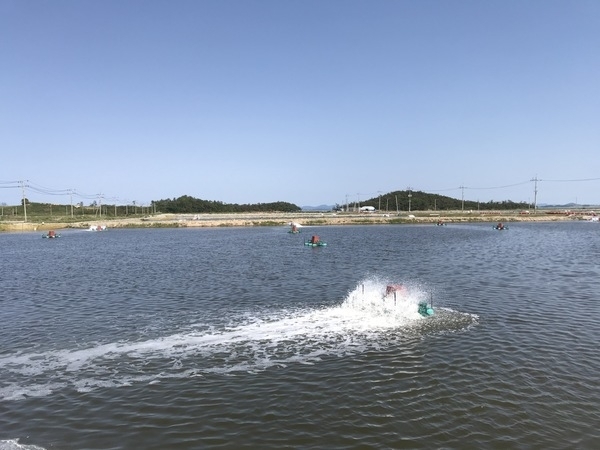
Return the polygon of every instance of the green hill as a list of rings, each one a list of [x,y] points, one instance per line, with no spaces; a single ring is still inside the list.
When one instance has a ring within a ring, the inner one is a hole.
[[[437,194],[432,194],[420,191],[412,191],[405,190],[401,191],[395,191],[362,201],[357,205],[353,202],[344,205],[336,204],[335,210],[345,210],[346,206],[351,210],[357,206],[371,206],[378,210],[385,211],[438,211],[461,210],[509,210],[528,209],[533,207],[529,204],[524,202],[514,202],[510,200],[482,202],[457,199]]]
[[[77,206],[31,202],[26,199],[27,217],[50,221],[59,217],[81,220],[85,217],[106,217],[141,216],[158,213],[184,214],[205,213],[298,212],[303,209],[294,204],[282,201],[269,203],[247,204],[230,204],[218,201],[204,200],[185,195],[177,198],[153,201],[150,206],[98,204],[94,202],[88,206],[84,206],[82,201]],[[354,202],[344,205],[336,204],[333,209],[340,211],[347,209],[351,211],[364,206],[371,206],[380,211],[406,211],[507,210],[515,210],[532,209],[530,204],[507,200],[499,202],[491,201],[484,203],[457,199],[437,194],[432,194],[420,191],[409,191],[405,190],[392,192],[362,201],[358,204]],[[1,220],[18,220],[24,217],[24,209],[22,204],[17,206],[3,206]]]

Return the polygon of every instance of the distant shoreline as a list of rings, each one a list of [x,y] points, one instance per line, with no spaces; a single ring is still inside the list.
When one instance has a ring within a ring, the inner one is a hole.
[[[161,214],[143,217],[129,218],[99,218],[77,222],[22,222],[0,221],[0,231],[38,231],[66,229],[88,229],[92,226],[105,225],[109,228],[170,228],[284,226],[292,222],[307,226],[356,225],[413,224],[435,224],[439,222],[446,224],[488,222],[494,223],[527,222],[547,222],[589,220],[592,215],[580,213],[557,213],[539,212],[532,214],[496,211],[474,212],[455,211],[447,212],[429,212],[397,213],[343,213],[321,212],[276,213],[189,214]]]

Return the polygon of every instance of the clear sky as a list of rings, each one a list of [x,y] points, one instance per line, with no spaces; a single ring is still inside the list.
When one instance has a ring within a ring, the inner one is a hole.
[[[476,201],[507,200],[533,202],[537,177],[537,203],[600,203],[600,2],[596,0],[378,0],[0,0],[0,203],[19,204],[22,194],[19,181],[27,182],[26,197],[33,202],[69,203],[69,190],[76,191],[74,201],[92,202],[100,193],[105,202],[148,204],[153,200],[189,196],[228,203],[262,203],[285,201],[301,206],[341,203],[370,198],[389,191],[412,189]]]

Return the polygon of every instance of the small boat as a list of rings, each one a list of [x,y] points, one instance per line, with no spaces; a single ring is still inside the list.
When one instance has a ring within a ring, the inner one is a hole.
[[[104,231],[107,229],[106,225],[91,225],[89,229],[87,230],[92,231]]]
[[[60,236],[60,234],[56,234],[54,230],[49,230],[47,234],[42,235],[43,238],[53,239],[55,238],[59,238]]]
[[[445,226],[446,224],[446,223],[440,220],[440,221],[437,222],[437,226]]]
[[[508,230],[508,227],[503,224],[499,222],[497,225],[493,226],[494,229],[499,230]]]
[[[327,243],[321,241],[318,235],[313,235],[309,241],[305,241],[304,244],[305,246],[320,247],[327,246]]]
[[[296,234],[300,233],[300,229],[301,225],[297,223],[293,222],[290,222],[289,224],[291,228],[290,229],[288,232],[289,233]]]

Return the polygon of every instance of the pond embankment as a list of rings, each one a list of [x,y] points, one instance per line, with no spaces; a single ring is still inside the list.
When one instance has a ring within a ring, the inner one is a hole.
[[[529,213],[493,211],[479,212],[454,211],[446,212],[430,212],[394,213],[339,213],[329,212],[263,213],[201,214],[160,214],[143,217],[101,217],[75,221],[39,221],[31,220],[27,222],[0,220],[0,231],[42,231],[72,228],[79,229],[88,229],[92,226],[104,225],[109,228],[226,227],[283,226],[294,222],[307,226],[389,224],[419,224],[485,222],[495,223],[568,221],[589,220],[593,213],[585,211],[575,213],[569,212],[543,212]]]

